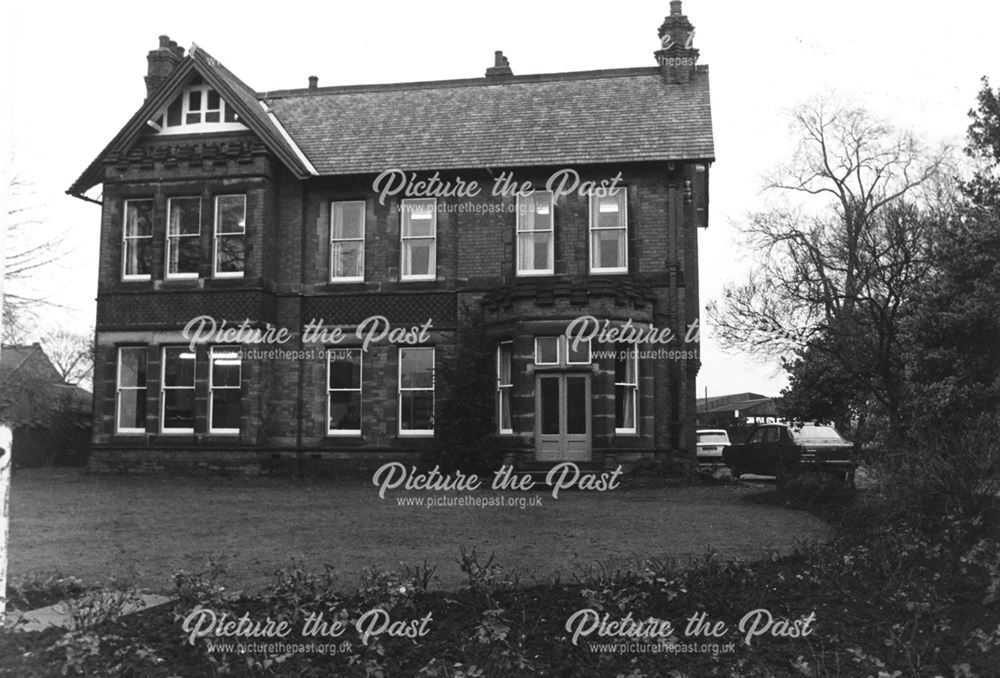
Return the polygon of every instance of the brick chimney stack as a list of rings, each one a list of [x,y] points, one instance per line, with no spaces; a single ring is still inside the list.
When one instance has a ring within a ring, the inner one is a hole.
[[[513,74],[512,70],[509,65],[509,60],[504,56],[502,51],[499,50],[495,52],[495,63],[493,67],[486,68],[485,77],[493,77],[512,76]]]
[[[670,14],[665,19],[658,32],[661,48],[654,54],[665,82],[673,84],[689,82],[695,70],[699,53],[693,46],[695,28],[683,13],[681,0],[671,0],[670,5]]]
[[[179,46],[166,35],[160,35],[159,40],[159,47],[147,53],[148,71],[144,79],[147,93],[147,100],[167,78],[184,57],[184,48]]]

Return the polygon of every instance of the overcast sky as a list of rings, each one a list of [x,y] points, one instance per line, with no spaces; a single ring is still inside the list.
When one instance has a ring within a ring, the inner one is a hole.
[[[667,0],[590,4],[511,0],[485,3],[437,2],[299,3],[216,3],[175,0],[168,3],[24,2],[6,10],[1,37],[7,69],[3,103],[16,173],[31,181],[47,230],[68,232],[72,253],[43,287],[50,299],[68,308],[51,313],[49,321],[88,330],[93,324],[100,207],[65,196],[66,189],[143,102],[147,53],[165,33],[185,47],[197,42],[256,90],[306,87],[308,75],[317,75],[321,86],[482,76],[496,49],[504,50],[516,74],[652,66],[658,27],[670,9]],[[686,0],[684,10],[697,29],[695,45],[710,68],[717,160],[711,171],[711,224],[700,236],[702,303],[718,297],[725,282],[743,277],[751,261],[736,241],[741,215],[766,205],[760,190],[762,174],[791,154],[786,111],[808,98],[833,92],[919,133],[929,141],[961,144],[982,75],[993,76],[1000,85],[999,10],[993,3],[965,2],[769,2]],[[702,336],[703,364],[698,381],[698,395],[754,391],[776,396],[785,382],[780,374],[739,354],[727,355],[718,349],[709,326]]]

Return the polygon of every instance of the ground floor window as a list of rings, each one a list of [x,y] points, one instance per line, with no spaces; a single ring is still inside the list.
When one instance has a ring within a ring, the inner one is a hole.
[[[327,432],[331,435],[361,435],[362,368],[362,351],[358,349],[335,349],[328,352],[328,363],[327,377],[328,381],[327,416],[328,423]]]
[[[498,343],[497,354],[497,417],[499,434],[513,434],[511,414],[512,374],[512,351],[513,343],[509,341]]]
[[[637,346],[632,344],[620,344],[616,346],[615,356],[615,433],[637,433],[638,371],[638,353]]]
[[[118,349],[116,404],[116,431],[120,433],[144,433],[146,429],[146,414],[147,348],[143,347],[122,347]]]
[[[167,433],[194,433],[195,393],[195,368],[196,354],[187,347],[164,347],[162,351],[161,378],[161,431]]]
[[[238,434],[240,429],[240,412],[242,367],[239,349],[234,347],[212,347],[210,351],[209,412],[209,432],[214,433]]]
[[[434,435],[434,379],[435,349],[430,347],[399,348],[399,380],[398,401],[399,431],[400,435]]]

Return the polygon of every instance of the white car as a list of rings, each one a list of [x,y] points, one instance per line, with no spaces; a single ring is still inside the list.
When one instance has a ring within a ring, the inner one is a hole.
[[[697,431],[697,462],[704,464],[723,464],[722,456],[724,447],[730,444],[730,440],[726,430],[718,429],[702,429]]]

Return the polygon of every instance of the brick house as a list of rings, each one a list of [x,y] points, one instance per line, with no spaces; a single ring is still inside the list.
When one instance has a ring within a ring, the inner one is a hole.
[[[390,459],[413,460],[435,444],[436,367],[445,357],[467,308],[480,309],[496,350],[495,433],[512,460],[522,464],[568,460],[598,464],[694,453],[696,342],[682,340],[699,317],[697,229],[708,225],[708,168],[714,157],[707,66],[698,65],[692,26],[675,0],[659,31],[660,46],[650,67],[518,76],[500,51],[482,78],[383,85],[322,87],[256,92],[197,45],[186,52],[166,37],[148,55],[147,100],[67,192],[87,200],[101,185],[101,230],[92,469],[268,472],[284,463],[370,470]],[[652,324],[661,343],[626,343]],[[568,335],[582,328],[604,332]]]

